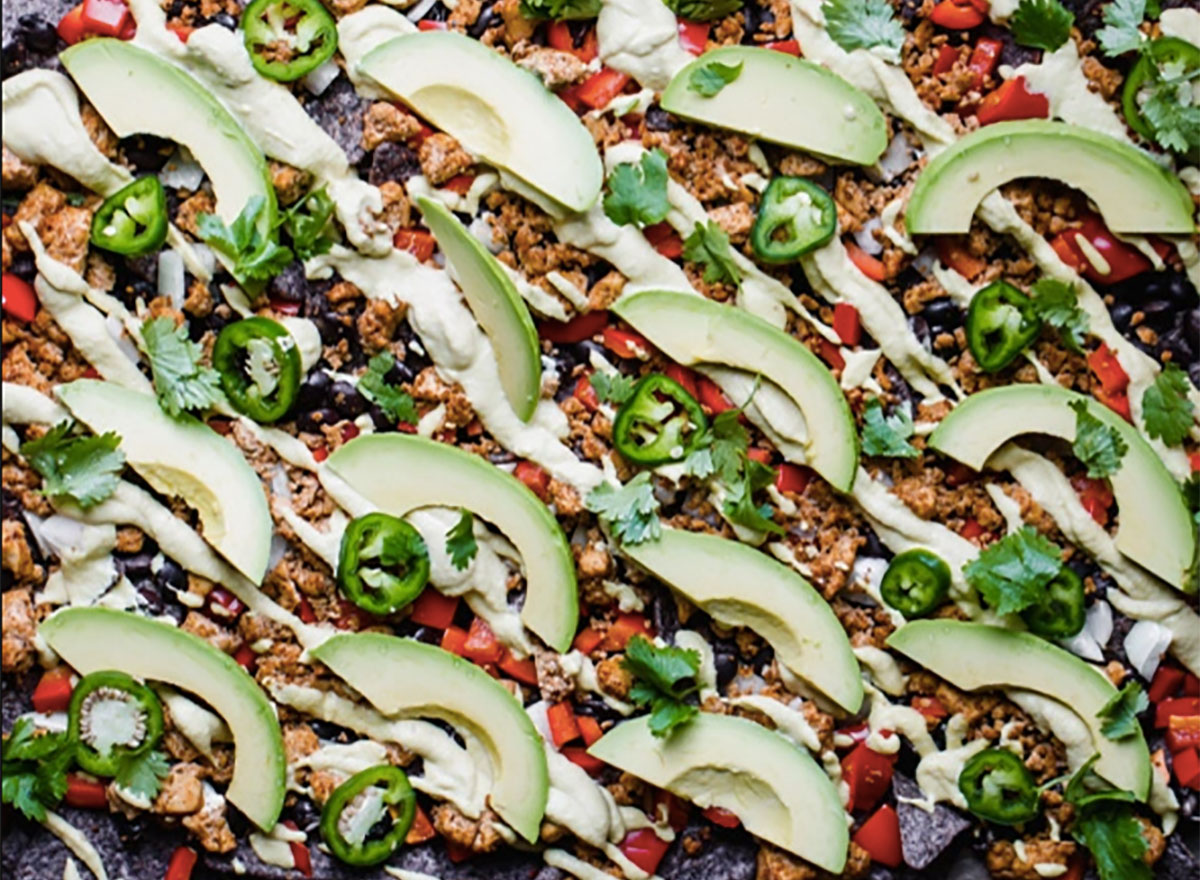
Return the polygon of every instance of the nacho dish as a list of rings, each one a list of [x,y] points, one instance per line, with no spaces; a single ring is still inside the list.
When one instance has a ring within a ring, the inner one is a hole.
[[[0,875],[15,880],[1192,880],[1200,876],[1200,246],[1200,7],[1184,0],[253,0],[8,0],[3,7],[3,579]]]

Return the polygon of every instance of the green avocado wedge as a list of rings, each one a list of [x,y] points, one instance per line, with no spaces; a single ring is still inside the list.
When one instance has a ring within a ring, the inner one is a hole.
[[[447,31],[435,31],[401,35],[385,42],[368,53],[358,65],[358,71],[401,100],[431,124],[455,137],[473,156],[507,171],[571,211],[586,211],[598,198],[603,181],[603,166],[590,134],[573,112],[533,74],[522,69],[491,48],[463,34]]]
[[[921,171],[911,194],[904,219],[909,235],[968,232],[977,206],[986,195],[1006,183],[1019,178],[1052,178],[1084,192],[1098,207],[1109,229],[1118,233],[1154,233],[1191,235],[1194,231],[1192,199],[1181,182],[1138,148],[1105,134],[1071,124],[1046,120],[1023,120],[991,124],[972,132],[941,152]]]
[[[209,177],[216,197],[216,214],[231,224],[252,196],[261,196],[265,206],[258,223],[263,236],[272,234],[277,222],[275,193],[264,156],[234,118],[207,89],[180,68],[131,43],[111,38],[91,38],[65,49],[58,57],[79,87],[117,136],[123,138],[136,134],[150,134],[186,146]]]
[[[260,584],[266,572],[274,526],[262,484],[235,444],[189,414],[172,418],[162,411],[154,397],[109,382],[83,379],[57,386],[55,393],[68,410],[97,434],[115,431],[128,463],[157,492],[182,499],[199,513],[204,539],[255,584]]]
[[[757,374],[779,386],[799,407],[807,424],[807,463],[839,491],[849,491],[854,481],[858,460],[858,438],[850,408],[837,380],[824,364],[798,340],[748,312],[694,295],[667,291],[644,291],[622,297],[610,308],[674,360],[688,367],[713,362]]]
[[[661,106],[677,116],[754,136],[773,143],[856,164],[869,165],[877,161],[888,145],[887,121],[872,99],[853,85],[820,65],[774,50],[750,46],[729,46],[708,51],[675,74],[662,95]],[[691,88],[693,74],[713,63],[734,67],[740,66],[741,73],[709,98]]]
[[[113,669],[143,680],[164,682],[200,697],[228,725],[234,740],[233,774],[225,796],[260,828],[268,832],[278,821],[286,791],[286,760],[281,733],[273,705],[255,681],[237,662],[199,637],[175,627],[133,613],[103,608],[69,608],[58,611],[39,626],[39,634],[64,661],[81,674]]]
[[[1073,442],[1076,434],[1076,414],[1070,404],[1084,401],[1089,413],[1117,432],[1128,448],[1117,471],[1109,477],[1121,516],[1115,541],[1119,551],[1180,590],[1189,588],[1188,572],[1196,551],[1196,530],[1177,484],[1152,448],[1132,426],[1095,399],[1053,385],[1021,384],[988,389],[969,396],[941,422],[928,441],[930,447],[977,470],[982,470],[993,451],[1013,438],[1027,433],[1045,434]]]
[[[548,770],[542,739],[519,701],[481,668],[443,649],[414,640],[373,633],[335,635],[311,652],[314,658],[325,664],[387,716],[434,717],[475,736],[483,746],[493,766],[494,780],[488,802],[496,812],[531,844],[537,841],[548,796]]]
[[[518,417],[527,422],[535,411],[541,388],[541,353],[536,329],[526,304],[499,262],[455,217],[442,203],[426,197],[418,197],[417,202],[426,223],[432,231],[472,312],[493,345],[504,392]]]
[[[327,459],[327,467],[381,511],[400,517],[420,507],[437,506],[468,509],[496,527],[517,547],[528,586],[521,620],[548,645],[561,653],[569,650],[579,619],[574,559],[562,529],[548,507],[518,479],[479,456],[448,445],[415,436],[393,433],[362,436],[348,442]]]
[[[719,807],[734,813],[749,832],[836,875],[844,868],[849,841],[846,817],[838,790],[806,750],[778,733],[746,719],[703,712],[662,739],[651,734],[646,716],[619,723],[589,748],[590,755],[704,808]]]
[[[626,555],[672,587],[719,622],[729,626],[747,626],[769,642],[781,662],[852,715],[858,711],[864,697],[860,669],[843,628],[826,602],[803,577],[756,549],[716,536],[664,528],[658,540],[622,546]]]
[[[1141,801],[1148,797],[1152,772],[1149,752],[1140,727],[1136,734],[1120,740],[1107,739],[1101,731],[1104,722],[1096,715],[1118,691],[1104,674],[1074,655],[1034,635],[982,624],[951,620],[921,620],[908,623],[889,636],[886,644],[961,689],[976,691],[1010,687],[1028,690],[1053,698],[1076,713],[1091,733],[1095,750],[1099,757],[1094,770],[1118,788],[1130,791]]]

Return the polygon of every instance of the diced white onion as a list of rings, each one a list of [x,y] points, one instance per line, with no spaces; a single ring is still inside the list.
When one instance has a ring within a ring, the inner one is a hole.
[[[277,533],[272,536],[267,567],[267,571],[273,571],[285,554],[288,546],[287,541]]]
[[[1126,655],[1138,674],[1147,679],[1152,678],[1160,663],[1163,655],[1171,643],[1172,635],[1170,630],[1153,621],[1141,620],[1134,624],[1127,635],[1124,644]]]
[[[1102,646],[1107,645],[1112,635],[1113,629],[1113,617],[1111,607],[1107,601],[1099,599],[1090,606],[1087,612],[1085,628],[1096,641]]]
[[[158,174],[159,179],[163,186],[172,189],[195,190],[199,187],[204,178],[204,171],[186,148],[181,146],[176,151],[168,160]]]
[[[185,269],[182,257],[178,252],[172,249],[160,251],[158,258],[157,287],[159,295],[168,297],[176,309],[182,308],[186,295]]]
[[[871,217],[854,235],[855,239],[861,249],[871,255],[878,255],[882,253],[883,247],[873,234],[874,231],[882,228],[882,223],[879,217]]]
[[[880,159],[878,164],[882,176],[885,181],[889,181],[907,169],[912,160],[910,145],[903,132],[897,132],[890,142],[887,149]]]
[[[36,525],[31,519],[29,523],[40,549],[45,553],[61,559],[64,550],[80,547],[83,540],[84,524],[70,517],[55,514],[43,520],[38,521]]]
[[[410,21],[417,22],[436,4],[437,0],[418,0],[418,2],[404,14]]]
[[[197,260],[202,268],[205,269],[210,276],[215,273],[216,265],[216,257],[214,251],[207,245],[194,242],[191,246]]]
[[[919,253],[912,263],[912,267],[928,281],[934,278],[934,269],[937,263],[937,258],[936,254],[932,248],[926,248]]]
[[[1086,660],[1099,663],[1104,661],[1103,651],[1093,636],[1086,627],[1071,638],[1062,640],[1062,645],[1072,653]]]
[[[305,76],[303,82],[306,89],[313,95],[321,95],[339,75],[340,69],[332,57]]]

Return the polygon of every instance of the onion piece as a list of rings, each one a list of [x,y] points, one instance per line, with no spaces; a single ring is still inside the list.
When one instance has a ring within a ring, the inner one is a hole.
[[[186,148],[181,146],[176,151],[166,162],[158,174],[159,180],[165,188],[194,191],[200,186],[204,178],[204,171]]]
[[[1107,645],[1112,636],[1113,628],[1113,617],[1112,608],[1106,600],[1098,599],[1087,609],[1085,628],[1101,646]]]
[[[1172,634],[1170,630],[1153,621],[1140,619],[1130,630],[1126,636],[1124,646],[1127,657],[1139,675],[1146,679],[1152,678],[1172,640]]]
[[[419,21],[436,4],[437,0],[420,0],[409,10],[405,14],[408,19],[413,22]]]
[[[314,95],[319,96],[335,81],[340,73],[340,66],[331,58],[307,74],[302,81],[307,91]]]
[[[168,297],[175,309],[181,309],[186,297],[185,269],[182,257],[175,249],[168,249],[160,252],[158,256],[157,289],[160,296]]]
[[[873,256],[881,254],[884,246],[873,236],[874,231],[882,228],[882,220],[878,217],[871,217],[854,235],[855,241],[863,251]]]

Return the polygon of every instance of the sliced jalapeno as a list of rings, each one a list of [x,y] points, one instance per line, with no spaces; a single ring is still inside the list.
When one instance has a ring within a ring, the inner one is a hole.
[[[636,384],[630,397],[619,410],[613,423],[613,442],[622,456],[632,463],[649,466],[684,460],[699,444],[708,422],[699,402],[679,383],[662,374],[649,374]]]
[[[837,217],[834,201],[824,189],[804,177],[775,177],[764,192],[751,235],[751,244],[759,258],[768,263],[787,263],[827,243],[835,233]]]
[[[156,250],[165,243],[168,227],[167,209],[164,188],[155,176],[146,176],[133,181],[105,200],[93,218],[91,228],[91,241],[97,247],[116,253],[133,256],[142,255]]]
[[[336,788],[325,803],[320,822],[322,836],[331,853],[342,862],[356,866],[376,865],[386,860],[403,842],[415,816],[416,802],[415,794],[404,771],[390,765],[380,765],[357,773]],[[377,827],[384,818],[391,824],[379,831]]]
[[[1039,815],[1040,793],[1032,775],[1017,755],[1006,749],[991,748],[975,755],[965,763],[958,779],[958,785],[971,812],[984,819],[998,824],[1013,825],[1031,821]]]
[[[1146,119],[1142,111],[1142,103],[1146,100],[1143,95],[1139,101],[1140,94],[1145,87],[1152,84],[1159,79],[1160,69],[1168,65],[1179,68],[1184,77],[1194,74],[1200,67],[1200,48],[1182,39],[1174,37],[1161,37],[1146,44],[1126,79],[1122,94],[1122,108],[1129,126],[1144,138],[1151,141],[1155,140],[1154,129]]]
[[[917,548],[902,553],[893,558],[882,579],[880,590],[883,600],[907,618],[914,618],[927,615],[941,605],[948,594],[951,578],[949,566],[942,558],[928,550]]]
[[[1064,567],[1056,577],[1047,585],[1045,598],[1021,612],[1021,616],[1031,632],[1044,638],[1068,638],[1077,634],[1083,629],[1086,617],[1084,588],[1081,578],[1071,569]]]
[[[969,347],[981,370],[985,372],[995,372],[1008,365],[1038,336],[1043,320],[1036,314],[1032,299],[1007,282],[995,281],[978,291],[972,299],[967,315],[966,334]]]
[[[430,563],[426,544],[415,528],[403,520],[378,511],[355,519],[346,528],[340,548],[337,577],[348,599],[367,612],[381,616],[393,613],[413,601],[425,587],[430,573]]]
[[[72,692],[68,710],[68,737],[77,744],[76,760],[81,768],[98,776],[115,776],[123,758],[142,754],[156,746],[163,733],[163,714],[160,701],[154,692],[128,675],[117,671],[97,671],[82,678]]]
[[[260,74],[276,81],[289,82],[301,78],[332,57],[337,47],[338,34],[335,20],[318,0],[254,0],[244,10],[241,21],[244,43],[253,65]]]
[[[227,325],[220,333],[213,351],[213,363],[218,372],[224,393],[235,408],[257,422],[268,423],[276,421],[286,415],[295,399],[300,383],[302,370],[300,356],[293,337],[285,327],[269,318],[252,317]]]

